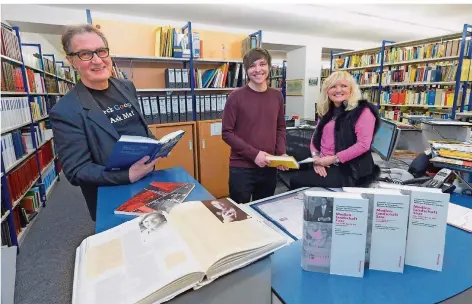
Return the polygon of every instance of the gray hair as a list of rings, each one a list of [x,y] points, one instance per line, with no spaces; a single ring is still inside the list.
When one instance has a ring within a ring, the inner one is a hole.
[[[63,49],[66,54],[70,54],[72,52],[70,48],[71,46],[71,42],[72,38],[76,35],[87,33],[94,33],[98,35],[102,40],[104,43],[106,47],[108,47],[108,43],[103,33],[91,25],[89,24],[82,24],[84,25],[67,26],[64,31],[61,38],[62,45]]]

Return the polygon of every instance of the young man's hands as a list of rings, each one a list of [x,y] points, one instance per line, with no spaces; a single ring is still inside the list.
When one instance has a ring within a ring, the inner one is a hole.
[[[270,162],[267,158],[270,154],[267,153],[263,151],[259,151],[259,152],[256,157],[254,161],[258,166],[262,168],[270,164]]]
[[[257,165],[262,168],[270,164],[270,160],[267,159],[267,156],[270,156],[270,154],[266,152],[262,151],[259,151],[258,155],[257,155],[255,160],[254,160]],[[277,169],[282,171],[286,171],[290,169],[284,166],[278,166]],[[282,156],[288,156],[287,154],[283,154]]]

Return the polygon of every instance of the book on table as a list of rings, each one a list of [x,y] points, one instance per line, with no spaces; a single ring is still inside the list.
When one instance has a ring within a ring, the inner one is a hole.
[[[206,201],[194,201],[176,205],[169,212],[159,211],[141,216],[98,234],[86,238],[76,250],[73,291],[73,304],[118,303],[162,303],[187,290],[199,288],[232,271],[243,267],[265,256],[286,245],[286,239],[261,221],[249,215],[232,202],[226,199]]]
[[[138,136],[122,135],[114,147],[105,167],[105,171],[114,171],[127,170],[135,163],[144,157],[149,156],[150,158],[148,162],[160,157],[167,157],[173,148],[174,148],[185,133],[182,129],[168,134],[157,140],[150,138]]]
[[[401,185],[378,182],[378,188],[399,189],[402,193],[410,196],[410,202],[405,263],[407,265],[419,267],[438,271],[442,271],[444,257],[445,245],[446,231],[450,194],[444,193],[438,188],[431,188]]]
[[[163,182],[152,182],[137,194],[113,211],[115,214],[136,215],[141,215],[157,211],[164,211],[168,213],[176,205],[182,203],[194,188],[195,184],[187,183]]]
[[[364,272],[369,201],[357,193],[349,193],[322,191],[305,191],[303,217],[303,237],[301,263],[302,270],[363,278]]]

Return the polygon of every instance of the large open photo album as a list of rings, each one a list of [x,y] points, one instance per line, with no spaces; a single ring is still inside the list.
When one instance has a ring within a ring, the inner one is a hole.
[[[250,216],[231,201],[226,199],[207,201],[194,201],[176,205],[170,212],[160,211],[141,216],[106,231],[86,238],[77,249],[76,256],[73,295],[73,304],[134,303],[162,303],[189,289],[198,288],[225,274],[245,266],[265,256],[286,245],[286,238],[259,220]]]

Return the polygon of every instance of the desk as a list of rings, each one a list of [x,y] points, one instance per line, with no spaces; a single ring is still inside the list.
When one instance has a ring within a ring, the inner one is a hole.
[[[271,280],[271,271],[269,258],[265,258],[257,262],[219,278],[214,282],[204,287],[194,291],[189,291],[180,295],[166,303],[171,304],[190,304],[195,303],[218,304],[259,303],[264,304],[270,304],[271,298],[270,288]],[[214,199],[212,195],[194,179],[181,167],[177,167],[158,171],[155,171],[147,177],[133,184],[127,185],[107,187],[100,187],[98,193],[96,228],[96,233],[109,229],[134,218],[134,216],[118,215],[113,214],[115,209],[140,191],[146,186],[153,181],[166,182],[183,182],[195,184],[195,187],[185,201],[205,200]]]
[[[377,304],[420,303],[428,304],[443,301],[460,293],[472,287],[472,234],[448,225],[446,233],[446,243],[444,264],[442,272],[438,272],[405,265],[403,274],[370,270],[366,269],[364,278],[356,278],[303,271],[301,267],[301,240],[293,243],[275,253],[272,257],[272,287],[273,291],[283,303],[290,304],[317,303],[373,303]],[[453,194],[450,201],[471,208],[472,202],[469,197]]]
[[[128,185],[105,187],[100,187],[98,192],[96,225],[95,232],[98,233],[121,224],[134,218],[136,216],[122,215],[115,215],[114,210],[139,192],[153,181],[164,182],[178,182],[191,183],[195,184],[195,188],[190,193],[185,201],[206,200],[214,199],[215,198],[181,167],[176,167],[164,170],[155,171],[145,178],[133,184]]]

